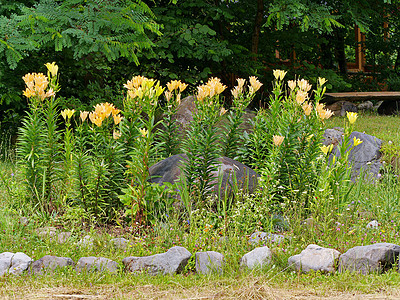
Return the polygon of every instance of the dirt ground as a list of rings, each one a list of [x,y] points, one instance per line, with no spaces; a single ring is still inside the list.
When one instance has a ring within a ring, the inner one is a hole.
[[[317,291],[294,289],[290,290],[286,289],[273,288],[266,285],[259,285],[256,283],[249,283],[249,285],[240,287],[226,286],[198,288],[193,287],[189,289],[185,289],[176,282],[176,286],[164,291],[158,287],[151,285],[118,287],[108,286],[100,286],[84,289],[74,289],[62,287],[52,288],[42,288],[35,290],[26,290],[16,289],[13,291],[9,289],[0,295],[1,299],[52,299],[56,300],[75,299],[144,299],[188,299],[192,300],[213,299],[269,299],[273,300],[294,299],[298,300],[303,299],[311,300],[318,299],[329,299],[333,300],[346,299],[352,300],[389,299],[400,299],[400,290],[388,290],[378,291],[372,294],[366,294],[354,292],[321,291]]]

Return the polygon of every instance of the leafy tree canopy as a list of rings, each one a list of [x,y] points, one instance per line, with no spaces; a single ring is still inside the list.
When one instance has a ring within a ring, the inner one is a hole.
[[[10,1],[2,9],[4,14],[0,18],[0,55],[5,56],[10,68],[15,68],[20,60],[30,55],[31,51],[37,51],[53,46],[55,51],[61,51],[66,48],[72,49],[74,59],[79,59],[90,53],[101,53],[110,61],[123,57],[133,61],[138,64],[137,52],[143,50],[150,50],[153,45],[147,34],[152,33],[160,35],[160,28],[154,20],[154,15],[146,4],[142,1],[116,0],[103,1],[99,0],[68,0],[62,1],[40,0],[32,6],[24,5],[32,3],[28,1],[14,4]],[[12,11],[11,15],[7,16],[6,11]]]

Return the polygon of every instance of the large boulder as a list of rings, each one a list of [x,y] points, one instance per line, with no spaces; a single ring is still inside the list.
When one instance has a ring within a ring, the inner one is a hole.
[[[224,255],[218,252],[212,251],[206,251],[204,252],[197,252],[195,255],[196,258],[195,261],[196,272],[200,274],[205,274],[203,275],[209,274],[215,272],[222,273],[222,269],[224,262]]]
[[[360,173],[361,169],[373,177],[377,178],[382,165],[380,159],[382,155],[380,151],[383,142],[374,136],[355,131],[351,133],[349,138],[350,142],[349,147],[353,148],[353,138],[358,138],[363,142],[351,150],[349,154],[349,161],[352,165],[352,173],[351,177],[353,181]],[[335,129],[327,129],[324,134],[324,139],[323,143],[326,145],[334,144],[335,146],[342,144],[342,131]],[[332,158],[334,154],[338,159],[340,155],[339,147],[335,147],[331,155]]]
[[[190,125],[190,124],[193,120],[193,113],[195,110],[194,96],[189,96],[181,100],[181,102],[178,107],[177,110],[176,114],[174,115],[174,119],[178,122],[179,126],[179,129],[181,133],[188,129]]]
[[[338,101],[325,107],[330,110],[334,113],[335,116],[345,116],[346,114],[346,112],[358,112],[358,109],[356,105],[350,102],[346,101]]]
[[[334,249],[326,248],[313,244],[309,244],[300,254],[289,257],[288,262],[289,267],[293,268],[297,271],[306,273],[312,270],[326,273],[330,272],[334,272],[337,260],[339,258],[340,252]]]
[[[41,274],[46,272],[55,270],[57,268],[63,268],[74,265],[74,261],[70,258],[66,257],[60,257],[48,255],[45,255],[45,256],[36,261],[31,264],[29,271],[30,274]]]
[[[247,189],[248,193],[252,193],[257,185],[257,180],[259,176],[256,172],[249,167],[241,163],[227,157],[222,157],[217,160],[220,164],[217,172],[213,172],[214,181],[213,182],[214,186],[213,189],[216,193],[218,190],[218,175],[221,171],[223,175],[222,180],[222,191],[233,184],[233,180],[236,176],[236,179],[239,189]],[[150,167],[150,181],[161,185],[165,182],[173,183],[179,180],[181,172],[180,166],[182,165],[182,161],[187,159],[186,154],[177,154],[161,161]]]
[[[127,257],[123,259],[123,264],[126,270],[133,273],[142,272],[146,272],[151,275],[164,274],[172,274],[181,272],[187,264],[191,256],[191,254],[186,248],[178,246],[170,248],[167,252],[150,256],[140,257]]]
[[[359,272],[363,274],[367,274],[371,272],[382,272],[389,269],[399,262],[400,246],[395,244],[387,243],[379,243],[365,246],[357,246],[350,249],[339,257],[339,272],[351,271],[355,272]]]
[[[258,247],[251,251],[247,253],[241,258],[240,263],[241,266],[245,266],[250,269],[251,269],[264,266],[271,263],[272,258],[272,254],[270,249],[266,246],[262,247]]]
[[[256,231],[251,235],[249,239],[249,243],[255,245],[255,244],[266,243],[275,243],[279,244],[284,241],[285,237],[284,235],[271,233],[262,232]]]
[[[77,263],[75,268],[77,272],[88,271],[93,271],[102,272],[107,271],[111,273],[114,273],[118,271],[118,263],[107,258],[101,257],[95,257],[91,256],[89,257],[83,257],[79,259]]]
[[[0,276],[5,275],[3,274],[9,273],[15,275],[19,275],[26,270],[27,270],[32,262],[31,258],[25,254],[21,252],[13,253],[9,252],[5,252],[0,254]]]

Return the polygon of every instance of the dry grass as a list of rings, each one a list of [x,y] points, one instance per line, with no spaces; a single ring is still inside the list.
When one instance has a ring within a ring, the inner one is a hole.
[[[248,282],[242,282],[238,285],[223,285],[210,283],[210,285],[202,287],[192,287],[187,289],[181,286],[172,284],[170,289],[162,289],[153,285],[133,285],[129,287],[121,287],[110,285],[104,285],[85,288],[59,287],[44,287],[36,289],[25,287],[25,289],[17,288],[16,291],[9,290],[7,295],[2,295],[2,299],[33,299],[37,300],[42,299],[91,299],[101,300],[110,299],[189,299],[193,300],[208,299],[269,299],[273,300],[294,299],[298,300],[303,299],[311,300],[316,299],[330,299],[334,300],[345,299],[400,299],[400,290],[385,290],[370,294],[354,292],[322,291],[317,291],[309,288],[287,287],[282,288],[272,287],[267,282],[261,282],[250,279]]]
[[[265,276],[254,276],[249,274],[241,278],[221,278],[193,277],[195,284],[188,285],[183,278],[172,276],[165,276],[161,281],[143,285],[142,280],[137,280],[133,277],[114,284],[97,284],[85,283],[81,286],[73,282],[52,282],[50,278],[43,280],[28,277],[14,285],[6,281],[0,287],[0,299],[94,299],[98,300],[113,299],[213,299],[269,299],[273,300],[288,299],[369,299],[400,299],[400,289],[382,286],[368,293],[361,292],[351,288],[333,284],[329,286],[335,278],[319,285],[311,279],[308,285],[304,280],[296,281],[291,280],[272,282]]]

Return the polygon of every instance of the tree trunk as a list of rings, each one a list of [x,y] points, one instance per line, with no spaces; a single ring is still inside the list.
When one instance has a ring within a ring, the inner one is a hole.
[[[252,44],[251,51],[254,55],[253,59],[256,60],[256,56],[258,53],[259,38],[262,24],[263,20],[264,8],[264,4],[263,0],[257,0],[257,9],[255,21],[254,28],[252,36]]]
[[[347,63],[345,53],[345,31],[342,29],[338,28],[335,32],[336,42],[335,51],[336,57],[337,63],[338,61],[339,70],[341,74],[347,74]]]

